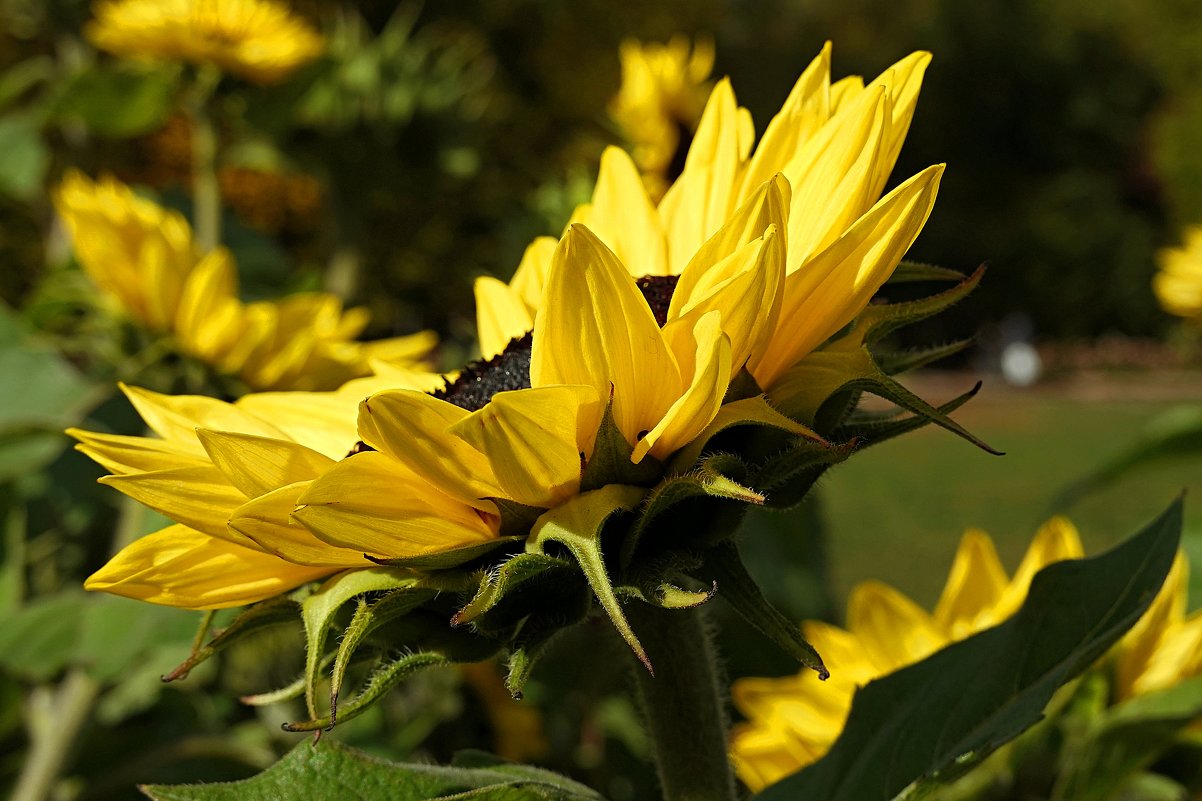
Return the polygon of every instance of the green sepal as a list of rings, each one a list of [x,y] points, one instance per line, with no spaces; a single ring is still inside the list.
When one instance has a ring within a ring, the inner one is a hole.
[[[827,469],[845,460],[858,449],[860,441],[853,439],[843,443],[829,445],[798,438],[787,448],[759,465],[751,482],[765,493],[765,506],[773,508],[789,508],[800,502]]]
[[[239,698],[240,703],[250,706],[267,706],[300,697],[303,693],[306,685],[306,677],[303,673],[289,684],[275,690],[243,696]],[[333,654],[329,654],[322,661],[322,669],[328,667],[333,661]]]
[[[696,438],[676,454],[669,465],[669,473],[686,473],[694,466],[713,438],[733,428],[749,426],[761,428],[822,442],[821,437],[809,428],[777,410],[762,394],[751,397],[724,404],[710,423]]]
[[[638,465],[630,461],[634,449],[613,420],[613,389],[611,384],[610,396],[595,439],[592,453],[581,475],[581,493],[613,485],[650,486],[663,474],[663,464],[647,454]]]
[[[553,609],[527,618],[512,639],[506,666],[505,686],[515,700],[520,700],[532,670],[555,638],[571,625],[581,621],[587,616],[591,603],[588,593],[576,593],[568,603],[558,605]]]
[[[632,564],[635,554],[644,543],[645,534],[654,528],[660,534],[653,546],[660,552],[672,546],[672,532],[676,529],[670,516],[677,505],[699,499],[710,498],[760,504],[764,502],[763,494],[745,485],[748,469],[742,460],[732,454],[720,453],[704,457],[688,472],[668,476],[652,489],[622,546],[619,563],[624,571]],[[690,524],[687,532],[689,548],[705,543],[708,531],[702,532]],[[721,530],[728,534],[735,530],[736,526],[722,526]],[[662,525],[667,515],[669,524]]]
[[[641,503],[647,492],[644,488],[614,484],[577,496],[539,518],[527,543],[527,552],[544,553],[548,543],[554,542],[566,547],[579,564],[594,594],[619,633],[649,671],[652,669],[646,653],[627,621],[607,573],[601,546],[601,537],[607,521],[616,514],[625,511],[632,511]]]
[[[522,504],[511,499],[500,497],[489,497],[485,499],[492,502],[497,507],[500,518],[500,533],[503,538],[525,537],[528,533],[534,522],[547,509]]]
[[[707,550],[699,574],[719,588],[721,597],[734,608],[737,613],[780,648],[795,658],[803,665],[815,671],[821,680],[826,680],[830,674],[817,650],[803,637],[800,626],[777,609],[764,595],[744,565],[735,542],[727,541]]]
[[[901,328],[930,317],[949,308],[975,290],[984,276],[985,269],[982,265],[968,277],[956,273],[958,284],[950,289],[916,300],[887,304],[870,304],[856,319],[848,335],[855,343],[871,345],[878,342],[887,335]]]
[[[162,677],[163,682],[170,682],[187,677],[191,670],[226,648],[248,635],[267,627],[294,621],[298,618],[299,608],[297,602],[291,598],[285,596],[270,599],[250,606],[241,612],[230,624],[219,631],[205,644],[195,648],[186,660]]]
[[[963,280],[965,276],[957,270],[909,260],[903,260],[897,266],[886,283],[893,284],[932,281],[951,281],[958,282]]]
[[[317,718],[316,689],[328,631],[335,617],[344,604],[356,597],[367,593],[416,587],[420,579],[417,574],[399,568],[372,568],[344,571],[328,580],[300,604],[306,639],[305,692],[306,707],[311,718]]]
[[[533,601],[535,605],[548,600],[540,590],[556,590],[569,586],[578,572],[570,562],[541,553],[520,553],[482,575],[475,597],[451,618],[451,626],[471,624],[485,633],[493,633],[514,627],[530,614],[526,601]]]
[[[788,415],[811,424],[819,431],[835,432],[850,411],[849,397],[859,392],[869,392],[958,435],[982,449],[997,456],[1001,453],[982,441],[938,409],[916,395],[880,370],[867,348],[860,347],[850,350],[828,350],[814,353],[789,371],[773,390],[773,401]]]
[[[873,350],[874,360],[882,373],[892,376],[911,371],[959,353],[975,342],[974,338],[967,338],[938,346],[900,351]]]
[[[331,674],[330,699],[330,711],[331,727],[337,722],[338,700],[351,659],[367,637],[383,625],[409,612],[437,595],[435,590],[420,588],[404,588],[390,591],[378,600],[371,602],[363,597],[359,597],[356,610],[349,624],[342,634]]]
[[[764,391],[747,368],[743,367],[730,381],[723,399],[723,403],[727,404],[763,395]]]
[[[647,587],[624,585],[617,588],[618,593],[662,609],[671,610],[691,609],[700,606],[713,598],[717,591],[717,584],[713,582],[709,588],[694,590],[685,589],[669,581],[661,581]]]
[[[365,554],[366,558],[375,563],[382,566],[420,570],[436,571],[454,568],[475,560],[505,546],[511,546],[525,539],[524,534],[515,536],[505,536],[448,550],[418,556],[383,559],[375,558]]]
[[[879,444],[906,433],[922,428],[931,421],[926,417],[919,415],[904,416],[902,410],[885,414],[868,414],[856,411],[835,431],[834,436],[841,440],[859,439],[861,449]],[[938,411],[945,415],[949,415],[976,396],[982,386],[979,381],[970,390],[938,407]]]
[[[452,662],[443,654],[431,652],[419,652],[400,656],[385,663],[374,671],[360,694],[329,715],[320,717],[315,716],[307,721],[281,724],[284,730],[290,732],[300,732],[332,729],[337,721],[345,722],[356,717],[368,708],[405,678],[423,668],[448,665]]]

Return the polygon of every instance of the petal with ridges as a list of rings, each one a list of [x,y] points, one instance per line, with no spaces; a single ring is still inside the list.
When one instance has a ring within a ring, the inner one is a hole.
[[[191,448],[184,447],[180,443],[156,438],[106,434],[70,428],[65,433],[79,441],[75,448],[114,474],[127,474],[156,471],[190,466],[195,467],[204,466],[208,460],[195,454]]]
[[[697,322],[694,332],[696,343],[696,368],[690,385],[652,430],[640,439],[632,454],[631,461],[638,465],[648,453],[661,460],[697,436],[714,418],[721,406],[731,375],[731,342],[722,329],[721,315],[715,310],[705,315]]]
[[[918,51],[907,56],[886,70],[875,83],[887,82],[891,99],[891,117],[887,135],[883,143],[881,154],[877,161],[871,192],[874,197],[883,190],[896,162],[911,124],[925,72],[931,60],[931,53],[923,51]]]
[[[595,437],[600,417],[600,402],[593,387],[580,386],[552,386],[498,393],[481,409],[464,418],[450,428],[451,432],[488,457],[505,497],[531,507],[551,508],[579,491],[584,448],[581,435],[590,430]]]
[[[363,555],[363,550],[341,548],[327,544],[298,522],[291,518],[300,498],[313,482],[301,481],[262,495],[235,510],[229,520],[230,528],[249,539],[265,550],[295,564],[302,565],[334,567],[367,567],[373,564]]]
[[[533,328],[533,320],[517,292],[508,285],[492,277],[485,276],[475,279],[474,288],[477,332],[482,358],[489,359],[503,351],[512,339],[522,337]]]
[[[246,502],[246,496],[230,484],[221,471],[210,465],[156,471],[131,475],[113,475],[100,478],[99,483],[111,486],[126,495],[177,522],[214,537],[252,548],[256,547],[242,536],[229,531],[226,524],[232,511]]]
[[[780,375],[854,318],[891,274],[922,228],[933,207],[944,165],[936,165],[918,174],[886,196],[832,245],[785,279],[783,302],[777,327],[768,350],[751,371],[761,386],[769,388]]]
[[[283,433],[267,422],[228,403],[209,397],[194,395],[169,396],[137,387],[120,384],[121,388],[147,425],[163,438],[180,444],[198,455],[203,454],[203,449],[195,435],[196,428],[206,428],[284,438]]]
[[[245,605],[275,596],[333,572],[331,568],[293,565],[275,556],[219,540],[181,525],[173,525],[139,539],[125,548],[85,581],[84,588],[158,604],[193,609],[217,609]]]
[[[668,275],[666,245],[658,214],[647,193],[643,180],[630,156],[619,148],[609,146],[602,155],[596,187],[586,213],[572,221],[584,224],[608,245],[633,275]]]
[[[531,363],[531,382],[534,387],[560,384],[593,386],[599,397],[608,397],[612,385],[614,421],[632,445],[639,434],[658,423],[682,391],[678,368],[647,303],[622,264],[594,234],[581,224],[570,227],[557,249],[543,304],[536,318]]]
[[[493,511],[493,504],[482,499],[503,495],[486,456],[450,432],[450,427],[469,416],[466,410],[426,394],[407,390],[379,392],[363,402],[359,410],[359,435],[370,447],[388,455],[440,489],[446,495],[485,511]]]
[[[295,482],[314,479],[335,465],[334,460],[295,442],[273,438],[204,429],[198,429],[197,435],[213,463],[233,485],[249,498],[254,498]]]
[[[298,501],[300,505],[293,516],[324,542],[343,548],[356,549],[380,558],[398,558],[433,554],[497,537],[495,517],[487,519],[471,507],[445,495],[419,475],[383,453],[364,452],[344,460],[311,485]]]

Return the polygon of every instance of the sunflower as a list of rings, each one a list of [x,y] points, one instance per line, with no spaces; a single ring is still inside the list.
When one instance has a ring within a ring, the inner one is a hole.
[[[1162,249],[1158,255],[1160,269],[1153,279],[1153,288],[1162,308],[1170,314],[1196,321],[1202,316],[1202,226],[1195,226],[1186,231],[1184,244],[1180,247]]]
[[[202,396],[170,396],[123,385],[122,389],[156,437],[126,436],[70,429],[78,449],[112,472],[100,481],[170,518],[174,524],[130,543],[84,583],[87,588],[160,604],[195,609],[213,609],[250,604],[344,569],[372,566],[362,551],[348,551],[322,543],[288,518],[297,498],[315,478],[342,458],[356,441],[352,415],[361,396],[383,386],[428,386],[440,377],[394,369],[385,374],[354,380],[336,392],[251,393],[233,404]]]
[[[107,0],[94,5],[94,17],[85,30],[90,41],[98,47],[121,57],[187,61],[199,65],[211,65],[259,84],[276,83],[321,54],[324,48],[322,37],[306,22],[292,13],[286,4],[272,0]]]
[[[1202,676],[1202,610],[1186,615],[1189,591],[1189,562],[1183,552],[1178,555],[1161,591],[1146,614],[1115,648],[1114,681],[1116,699],[1123,700],[1175,686],[1188,678]]]
[[[737,354],[735,370],[747,368],[761,389],[768,390],[790,369],[851,322],[890,275],[917,236],[933,207],[944,165],[935,165],[913,176],[880,198],[907,133],[930,54],[921,52],[905,57],[870,84],[855,76],[831,83],[829,44],[800,77],[779,113],[769,124],[753,153],[753,123],[746,109],[739,107],[729,81],[721,80],[712,91],[680,175],[657,205],[651,200],[630,157],[615,147],[604,152],[592,201],[576,210],[571,224],[585,226],[635,278],[658,285],[671,302],[670,324],[700,310],[731,273],[713,265],[773,225],[785,254],[783,280],[765,297],[754,329],[759,346]],[[560,292],[544,292],[556,247],[554,240],[543,237],[530,245],[509,285],[484,277],[476,286],[482,348],[486,356],[530,328],[543,305],[562,302]],[[762,198],[766,182],[775,185],[776,196],[767,202]],[[723,317],[723,330],[734,341],[729,318]]]
[[[926,657],[945,646],[1002,622],[1020,608],[1035,573],[1051,563],[1083,556],[1079,535],[1069,521],[1055,517],[1038,531],[1013,577],[1007,577],[989,536],[971,529],[962,539],[945,586],[933,613],[928,613],[896,589],[871,580],[854,587],[848,601],[847,630],[814,620],[803,624],[806,639],[821,652],[832,673],[824,683],[809,671],[781,678],[747,678],[736,681],[731,689],[735,707],[748,720],[734,729],[729,750],[740,778],[753,790],[759,790],[821,758],[840,734],[857,688]]]
[[[625,40],[620,44],[621,85],[610,104],[610,115],[622,131],[652,196],[658,199],[679,170],[675,162],[686,153],[710,90],[709,79],[714,60],[714,49],[711,40],[699,39],[692,45],[685,36],[675,36],[665,44]]]
[[[237,275],[231,254],[222,247],[202,254],[194,243],[190,225],[181,215],[135,195],[129,187],[110,177],[96,182],[76,171],[67,174],[55,195],[55,203],[84,271],[109,300],[148,331],[172,337],[181,352],[213,366],[218,372],[237,376],[253,389],[329,389],[370,372],[369,363],[373,359],[415,364],[434,344],[430,332],[370,343],[353,342],[369,321],[366,309],[344,310],[337,297],[324,293],[302,293],[279,300],[243,304],[238,298]]]

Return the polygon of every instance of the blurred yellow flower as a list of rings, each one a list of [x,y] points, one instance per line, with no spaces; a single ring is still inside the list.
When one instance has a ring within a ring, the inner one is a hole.
[[[803,624],[806,639],[815,646],[830,669],[832,677],[822,683],[811,669],[784,678],[747,678],[736,681],[731,691],[736,708],[748,719],[734,730],[729,749],[739,776],[752,790],[759,790],[813,762],[825,754],[841,732],[857,687],[922,659],[949,644],[1000,623],[1019,609],[1035,574],[1050,563],[1083,556],[1079,535],[1069,521],[1056,517],[1040,528],[1013,577],[1007,577],[989,536],[971,529],[962,539],[945,587],[933,613],[928,613],[904,595],[884,584],[870,580],[855,586],[848,601],[847,630],[814,620]]]
[[[272,0],[104,0],[93,7],[95,19],[86,26],[86,35],[95,46],[122,57],[185,61],[200,65],[212,65],[256,83],[268,84],[280,81],[299,67],[318,57],[324,49],[323,39],[307,22],[293,14],[286,4]]]
[[[1160,270],[1153,278],[1153,288],[1162,308],[1171,314],[1193,320],[1202,319],[1202,226],[1195,226],[1185,231],[1185,243],[1180,247],[1162,249],[1158,255]]]
[[[672,174],[674,161],[686,152],[710,91],[709,77],[715,60],[712,41],[701,39],[691,46],[686,36],[675,36],[666,44],[643,42],[631,39],[622,41],[619,52],[622,78],[620,88],[610,105],[610,115],[620,128],[653,197],[658,199],[676,175]]]
[[[1186,679],[1202,675],[1202,610],[1186,616],[1189,584],[1189,563],[1184,553],[1179,553],[1163,588],[1145,615],[1115,648],[1115,697],[1120,700],[1172,687]]]
[[[414,364],[434,346],[431,332],[368,343],[352,341],[369,322],[366,309],[345,310],[333,294],[302,293],[279,300],[244,304],[238,299],[237,276],[230,252],[221,247],[203,255],[195,245],[186,219],[134,194],[130,188],[110,177],[95,182],[78,172],[69,172],[55,195],[55,205],[70,235],[80,264],[99,289],[129,316],[152,332],[172,336],[181,352],[210,364],[220,372],[237,376],[253,389],[331,389],[355,377],[369,374],[372,359]]]
[[[112,473],[99,480],[171,519],[175,523],[128,545],[86,581],[85,588],[160,604],[196,609],[214,609],[253,603],[346,568],[371,567],[362,549],[350,551],[325,544],[289,518],[299,495],[355,446],[354,411],[361,397],[388,385],[426,388],[442,380],[437,375],[396,370],[357,380],[332,393],[297,392],[248,394],[233,404],[202,396],[168,396],[133,387],[121,387],[156,437],[123,436],[72,429],[67,432],[79,441],[76,447]]]

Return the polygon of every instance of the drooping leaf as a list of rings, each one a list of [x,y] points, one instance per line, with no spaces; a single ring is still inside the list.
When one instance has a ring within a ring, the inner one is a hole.
[[[118,67],[94,67],[80,72],[66,85],[53,104],[50,115],[53,120],[82,122],[92,133],[103,137],[122,138],[143,135],[161,126],[174,109],[177,84],[176,75],[168,69]]]
[[[602,801],[602,797],[590,789],[563,777],[534,767],[518,765],[494,765],[475,767],[440,766],[389,762],[365,754],[328,738],[302,742],[273,766],[252,778],[235,782],[188,785],[152,785],[139,788],[153,801],[277,801],[282,798],[297,801],[326,801],[334,799],[353,799],[357,801],[438,801],[442,799],[472,799],[494,801]]]
[[[965,760],[979,760],[1035,723],[1057,688],[1088,667],[1140,618],[1160,589],[1176,555],[1182,524],[1182,505],[1180,500],[1129,541],[1098,557],[1052,564],[1035,576],[1025,603],[1016,615],[1000,625],[948,647],[922,661],[868,684],[856,694],[844,731],[824,758],[758,794],[757,801],[782,801],[808,797],[828,801],[890,801],[915,781],[934,778]]]

